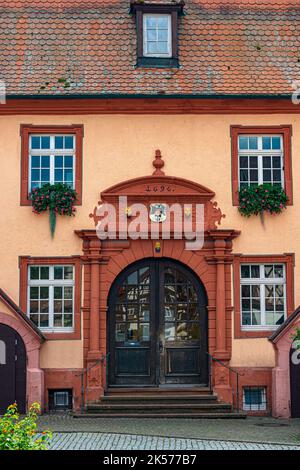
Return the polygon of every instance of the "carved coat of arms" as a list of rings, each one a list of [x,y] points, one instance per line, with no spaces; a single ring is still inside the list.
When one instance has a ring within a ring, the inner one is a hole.
[[[150,204],[150,211],[149,216],[151,221],[154,222],[164,222],[167,218],[167,206],[166,204],[158,203],[153,203],[155,204]]]

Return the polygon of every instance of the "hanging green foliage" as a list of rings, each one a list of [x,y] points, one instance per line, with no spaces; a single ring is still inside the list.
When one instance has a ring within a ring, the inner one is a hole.
[[[279,214],[287,207],[288,197],[280,185],[264,184],[261,185],[255,185],[242,188],[239,192],[239,211],[243,216],[248,217],[260,214],[264,212],[268,212],[271,214]]]
[[[61,183],[57,183],[53,185],[47,183],[40,188],[34,188],[30,196],[32,203],[34,213],[39,214],[42,212],[49,210],[49,217],[50,229],[52,238],[54,237],[56,222],[56,218],[57,214],[71,216],[75,215],[76,208],[74,207],[77,197],[76,191],[66,184]]]

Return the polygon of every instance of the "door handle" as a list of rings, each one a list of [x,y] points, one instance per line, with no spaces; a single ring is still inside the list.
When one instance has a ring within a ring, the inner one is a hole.
[[[159,341],[159,352],[162,353],[164,348],[163,342],[161,341]]]

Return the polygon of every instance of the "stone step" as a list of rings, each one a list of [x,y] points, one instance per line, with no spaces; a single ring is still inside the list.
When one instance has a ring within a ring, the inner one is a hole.
[[[244,413],[232,412],[217,412],[209,413],[205,412],[187,413],[179,413],[175,412],[171,413],[161,413],[157,414],[149,413],[120,413],[113,414],[105,413],[101,414],[89,413],[78,414],[74,414],[73,417],[77,419],[86,418],[94,419],[99,418],[153,418],[157,419],[161,418],[174,419],[233,419],[244,419],[248,416]]]
[[[186,413],[190,413],[204,411],[209,413],[217,411],[231,411],[232,409],[230,405],[223,403],[200,403],[186,405],[186,403],[147,403],[142,404],[138,403],[126,404],[119,404],[112,403],[108,404],[89,404],[86,408],[87,412],[98,413],[118,413],[120,412],[125,413],[129,412],[138,413],[145,413],[149,412],[154,413],[167,413],[176,411]]]
[[[106,392],[106,396],[131,395],[145,395],[149,396],[166,395],[176,395],[174,396],[182,395],[194,395],[192,394],[201,395],[213,395],[213,391],[208,387],[142,387],[109,387]]]
[[[183,403],[187,404],[194,403],[213,403],[217,401],[217,395],[199,395],[195,394],[191,395],[183,395],[178,396],[172,395],[131,395],[117,395],[107,395],[101,398],[98,404],[113,403],[119,403],[123,404],[134,403]]]

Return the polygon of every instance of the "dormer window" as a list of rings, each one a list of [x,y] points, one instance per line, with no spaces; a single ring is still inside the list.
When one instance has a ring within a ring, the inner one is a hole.
[[[143,57],[172,57],[172,36],[171,15],[147,14],[143,14]]]
[[[178,16],[183,13],[184,2],[173,4],[147,4],[146,2],[140,3],[135,2],[131,4],[131,10],[136,16],[137,42],[137,66],[142,67],[178,67]]]

